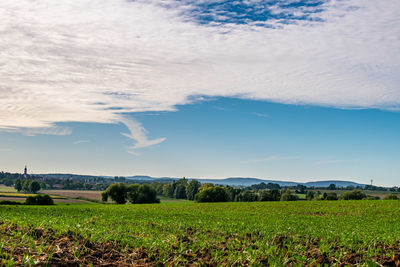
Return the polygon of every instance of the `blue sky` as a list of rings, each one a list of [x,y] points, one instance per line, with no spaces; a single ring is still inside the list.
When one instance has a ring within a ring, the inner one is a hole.
[[[128,131],[123,124],[105,124],[67,123],[62,125],[73,129],[72,134],[59,136],[51,135],[40,135],[30,136],[12,133],[1,133],[0,147],[10,149],[2,152],[2,160],[10,170],[19,170],[26,162],[33,172],[73,172],[93,174],[122,175],[147,174],[157,176],[176,176],[218,178],[235,176],[256,177],[285,180],[308,181],[323,179],[347,179],[367,183],[373,178],[376,184],[394,185],[398,182],[400,151],[400,143],[398,139],[400,128],[400,113],[369,109],[349,110],[300,105],[292,105],[227,98],[218,98],[178,107],[178,112],[144,113],[132,114],[149,132],[149,138],[167,137],[164,142],[149,148],[141,149],[139,155],[133,155],[126,152],[131,140],[119,134]]]
[[[26,163],[33,172],[67,172],[112,175],[144,175],[210,178],[237,176],[303,181],[326,179],[345,179],[368,183],[372,179],[379,185],[397,185],[399,153],[400,63],[400,5],[395,1],[365,0],[252,0],[234,1],[212,0],[197,1],[189,0],[135,0],[58,0],[20,1],[4,0],[0,2],[0,52],[0,170],[20,171]]]

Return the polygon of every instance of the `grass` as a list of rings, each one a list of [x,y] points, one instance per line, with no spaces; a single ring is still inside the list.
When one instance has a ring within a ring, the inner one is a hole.
[[[9,187],[2,184],[0,184],[0,192],[18,192],[13,188],[15,187]]]
[[[161,203],[189,203],[192,202],[185,199],[178,199],[161,196],[158,196],[158,199],[159,197]]]
[[[99,204],[83,205],[58,205],[50,207],[28,206],[14,206],[0,207],[0,221],[26,229],[43,229],[57,236],[72,235],[77,240],[89,240],[98,244],[117,244],[118,250],[123,253],[129,249],[146,251],[145,255],[147,260],[164,264],[181,265],[197,262],[202,264],[221,265],[277,265],[340,264],[373,264],[397,258],[400,250],[400,201],[301,201],[295,202],[232,203],[201,203],[186,202],[137,205],[103,205]],[[38,253],[30,248],[31,259],[37,260]],[[84,248],[78,246],[74,251],[80,251]]]
[[[29,196],[34,196],[37,194],[25,193],[0,193],[0,197],[16,197],[25,198]],[[53,198],[56,199],[66,199],[66,197],[53,195],[49,195]]]

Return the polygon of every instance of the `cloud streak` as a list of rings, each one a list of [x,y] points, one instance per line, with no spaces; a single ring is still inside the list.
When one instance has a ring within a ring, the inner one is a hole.
[[[129,148],[128,152],[134,155],[140,154],[136,151],[139,149],[148,147],[156,145],[161,143],[165,141],[167,139],[165,138],[161,138],[150,140],[148,139],[147,135],[147,131],[139,122],[132,119],[124,118],[122,118],[121,121],[128,129],[130,133],[120,133],[123,135],[128,138],[134,140],[135,144]]]
[[[307,13],[307,19],[290,20],[277,16],[262,22],[235,23],[224,19],[202,25],[193,13],[194,1],[187,1],[63,0],[55,1],[1,0],[0,8],[0,130],[52,128],[58,122],[124,123],[130,130],[128,136],[136,142],[133,150],[161,143],[163,139],[148,140],[143,127],[135,121],[127,122],[124,116],[128,113],[152,111],[175,111],[177,105],[190,104],[196,96],[218,97],[222,96],[294,104],[307,104],[345,108],[365,108],[400,109],[400,6],[397,1],[381,0],[369,0],[327,1],[317,7],[311,5],[298,8],[292,5],[282,6],[272,5],[270,14],[297,13],[299,18]],[[259,5],[261,1],[245,1],[250,5]],[[33,135],[43,130],[30,130]]]
[[[88,140],[76,140],[78,141],[74,141],[73,144],[76,145],[80,144],[87,143],[90,141]]]

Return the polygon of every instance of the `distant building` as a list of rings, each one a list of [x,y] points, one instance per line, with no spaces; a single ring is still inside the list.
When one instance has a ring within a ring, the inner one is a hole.
[[[24,173],[24,177],[25,179],[28,178],[27,170],[27,166],[25,164]]]

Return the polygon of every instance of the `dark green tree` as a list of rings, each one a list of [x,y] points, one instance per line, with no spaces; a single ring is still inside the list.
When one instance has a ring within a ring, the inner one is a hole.
[[[307,191],[306,198],[307,200],[311,200],[315,199],[315,195],[316,195],[314,191]]]
[[[22,183],[20,179],[19,179],[15,181],[14,187],[19,193],[22,189]]]
[[[208,186],[200,190],[198,194],[196,194],[195,199],[198,202],[227,202],[229,198],[229,196],[225,187],[221,186]]]
[[[281,197],[281,194],[279,190],[275,189],[273,189],[266,191],[262,191],[260,194],[260,201],[279,201]]]
[[[200,187],[201,187],[201,183],[196,180],[192,180],[187,184],[186,189],[186,196],[188,200],[194,200],[195,196],[198,192]]]
[[[167,183],[169,184],[165,184],[163,188],[163,195],[167,197],[173,198],[175,189],[175,187],[173,183]]]
[[[30,196],[26,198],[25,203],[27,205],[54,205],[54,202],[52,198],[48,195],[38,194],[40,195]]]
[[[398,200],[399,199],[396,194],[389,194],[385,196],[384,199],[387,200]]]
[[[129,185],[127,189],[127,198],[129,202],[133,204],[137,203],[137,199],[138,199],[140,185],[138,184],[131,184],[133,185]]]
[[[324,200],[338,200],[338,197],[336,193],[334,192],[330,192],[328,193],[324,192],[322,198]]]
[[[328,190],[336,190],[336,185],[335,184],[331,184],[328,186]]]
[[[237,201],[242,202],[254,202],[258,200],[258,195],[252,191],[246,190],[238,195],[237,200]]]
[[[31,181],[29,185],[29,192],[35,194],[41,189],[40,184],[36,181]]]
[[[307,187],[303,185],[299,184],[296,186],[296,191],[301,194],[304,194]]]
[[[281,196],[281,201],[296,201],[300,198],[299,197],[291,192],[291,191],[288,190],[284,192]]]
[[[30,186],[31,180],[24,179],[26,180],[22,180],[21,185],[22,183],[22,190],[27,193],[31,192],[30,191]]]
[[[121,183],[116,183],[118,184],[111,184],[102,194],[102,200],[107,202],[109,197],[115,202],[118,204],[125,204],[127,200],[127,187],[125,184]]]
[[[234,201],[238,201],[238,197],[240,194],[242,190],[238,188],[235,188],[231,186],[226,186],[225,188],[228,194],[228,201],[232,202]]]
[[[366,194],[362,192],[359,190],[354,190],[352,191],[343,193],[341,197],[342,199],[347,200],[360,200],[366,198]]]
[[[151,187],[147,184],[144,184],[139,187],[138,194],[137,198],[136,203],[140,204],[143,203],[158,203],[160,202],[158,198],[157,200],[157,194],[156,190]]]
[[[186,197],[186,186],[184,184],[180,183],[178,183],[175,188],[174,193],[174,198],[179,199],[186,199],[187,195]]]

